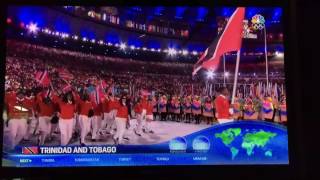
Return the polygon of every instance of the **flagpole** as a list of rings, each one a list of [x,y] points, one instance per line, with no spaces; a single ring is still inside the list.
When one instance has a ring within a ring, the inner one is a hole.
[[[264,25],[264,33],[265,47],[265,56],[266,70],[266,79],[267,85],[269,81],[268,76],[268,65],[267,50],[267,45],[266,30],[266,25]]]
[[[224,83],[224,88],[226,86],[225,77],[226,79],[225,74],[225,54],[223,54],[223,63],[224,71],[223,75]]]
[[[234,104],[235,95],[236,91],[237,84],[238,74],[239,65],[240,57],[240,50],[238,50],[237,55],[236,65],[235,74],[234,82],[233,87],[232,97],[231,104]]]

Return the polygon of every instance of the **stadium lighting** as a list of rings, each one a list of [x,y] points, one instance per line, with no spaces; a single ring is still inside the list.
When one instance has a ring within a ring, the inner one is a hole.
[[[61,33],[61,38],[68,38],[69,36],[69,35],[65,33]]]
[[[83,36],[82,41],[87,41],[87,39],[88,38],[84,37]]]
[[[120,49],[124,50],[126,48],[126,44],[125,43],[121,43],[120,45]]]
[[[188,51],[187,50],[183,50],[182,53],[182,55],[188,55]]]
[[[39,30],[39,29],[36,23],[30,23],[27,27],[29,32],[32,33],[36,34]]]
[[[192,51],[192,52],[193,55],[197,55],[198,54],[197,51]]]
[[[169,48],[168,50],[168,54],[171,55],[176,55],[177,53],[177,51],[173,48]]]
[[[207,78],[210,79],[212,79],[215,75],[216,74],[212,71],[207,71],[206,75],[207,73]]]
[[[224,75],[226,77],[230,76],[229,75],[229,72],[225,72]]]
[[[132,45],[131,44],[130,49],[134,50],[136,48],[134,47],[136,46]]]
[[[277,51],[275,52],[275,56],[279,58],[284,57],[284,54]]]

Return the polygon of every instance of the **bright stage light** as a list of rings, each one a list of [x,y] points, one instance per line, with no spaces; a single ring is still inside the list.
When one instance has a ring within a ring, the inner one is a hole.
[[[136,48],[134,47],[136,46],[132,45],[131,44],[130,49],[134,50]]]
[[[161,52],[161,49],[159,49],[156,51]]]
[[[103,41],[101,40],[98,42],[101,46],[103,43]]]
[[[27,25],[28,30],[31,34],[32,33],[36,34],[39,30],[39,29],[36,23],[29,23],[31,24]]]
[[[65,33],[61,33],[61,37],[63,38],[67,38],[69,36]]]
[[[230,76],[229,75],[229,72],[225,72],[224,75],[226,77]]]
[[[142,48],[144,52],[145,51],[148,49],[145,47]]]
[[[283,53],[276,51],[275,54],[276,57],[280,58],[284,57],[284,53]]]
[[[92,38],[91,43],[95,43],[95,39],[93,39]]]
[[[125,43],[121,43],[120,45],[120,49],[124,50],[126,48],[126,44]]]
[[[187,50],[183,50],[182,53],[184,55],[188,55],[189,52]]]
[[[156,50],[154,48],[150,48],[152,49],[150,50],[154,52]]]
[[[168,54],[171,55],[176,55],[177,53],[177,51],[173,48],[169,48],[168,50]]]
[[[216,74],[212,71],[207,71],[207,77],[208,79],[212,79],[215,75]]]
[[[83,36],[82,41],[87,41],[87,39],[88,38],[84,37]]]
[[[117,43],[116,42],[115,47],[119,47],[119,44]]]
[[[112,46],[112,43],[108,42],[107,44],[108,46]]]
[[[141,48],[139,47],[134,48],[139,50]]]
[[[198,54],[197,51],[192,51],[192,52],[193,55],[197,55]]]
[[[78,36],[76,34],[75,36],[74,34],[73,39],[78,40]]]

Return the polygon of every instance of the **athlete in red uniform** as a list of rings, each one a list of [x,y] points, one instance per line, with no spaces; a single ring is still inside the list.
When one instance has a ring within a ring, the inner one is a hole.
[[[146,122],[146,116],[148,104],[147,100],[147,96],[142,96],[139,103],[137,105],[137,115],[138,113],[137,120],[137,127],[134,132],[139,136],[141,136],[142,129],[144,125]]]
[[[95,142],[98,138],[98,132],[101,127],[100,128],[101,123],[102,111],[102,104],[96,104],[94,101],[93,106],[93,108],[94,114],[92,118],[92,137],[91,137],[93,142]]]
[[[224,87],[220,89],[220,95],[215,99],[216,115],[217,118],[219,123],[233,122],[232,121],[234,120],[231,117],[229,110],[230,106],[229,101],[227,98],[227,97],[229,93],[227,88],[225,87]]]
[[[5,104],[7,109],[8,117],[8,125],[9,131],[10,149],[14,149],[16,145],[18,145],[25,135],[27,131],[27,120],[29,116],[30,112],[29,114],[30,109],[28,109],[28,100],[25,99],[23,92],[20,89],[17,93],[13,92],[10,92],[6,93],[5,98]]]
[[[130,118],[127,105],[126,104],[126,98],[127,97],[123,96],[121,98],[121,105],[120,103],[116,106],[117,112],[115,119],[115,123],[117,131],[116,132],[113,137],[115,144],[122,144],[123,138],[126,128],[126,126]]]
[[[45,93],[39,93],[36,97],[36,111],[38,115],[39,119],[39,124],[38,128],[40,132],[40,134],[38,142],[39,145],[44,145],[47,135],[50,134],[51,130],[51,120],[55,112],[55,107],[50,97],[45,95]]]
[[[80,143],[82,146],[86,145],[85,142],[85,138],[88,134],[90,132],[91,126],[91,118],[93,115],[94,114],[89,115],[91,110],[93,114],[93,103],[90,101],[89,96],[87,93],[83,93],[81,98],[78,94],[75,94],[76,103],[77,103],[79,110],[79,115],[80,133]]]
[[[59,114],[60,118],[59,122],[59,126],[61,137],[61,145],[64,146],[68,144],[71,139],[73,131],[74,125],[74,118],[76,110],[76,106],[73,95],[70,93],[68,93],[64,95],[63,99],[61,99],[56,95],[53,96],[53,102],[57,103],[59,106],[60,112]]]
[[[154,131],[151,129],[150,125],[153,121],[154,120],[153,111],[153,105],[151,97],[148,101],[146,109],[146,122],[143,128],[143,131],[146,133],[152,133],[153,135]]]

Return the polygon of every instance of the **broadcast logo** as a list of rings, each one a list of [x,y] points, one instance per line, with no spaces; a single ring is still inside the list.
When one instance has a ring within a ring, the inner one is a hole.
[[[181,137],[177,137],[175,138],[171,140],[170,140],[169,144],[170,152],[186,152],[187,147],[187,143],[185,138]]]
[[[210,148],[210,142],[208,138],[204,136],[197,136],[193,141],[192,146],[194,151],[197,152],[207,152]]]

